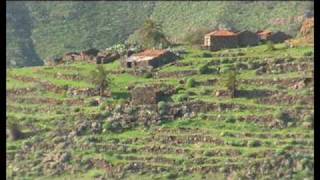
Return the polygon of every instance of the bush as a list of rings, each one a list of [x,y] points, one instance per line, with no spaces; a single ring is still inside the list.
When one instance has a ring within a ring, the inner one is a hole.
[[[271,41],[267,41],[266,43],[267,47],[266,47],[265,51],[274,51],[275,49],[274,43]]]
[[[23,134],[18,123],[14,122],[10,123],[9,121],[8,126],[8,128],[9,138],[10,136],[13,141],[23,138]]]
[[[193,78],[189,78],[186,82],[186,86],[190,88],[195,87],[196,82],[195,81]]]
[[[74,110],[74,112],[80,112],[80,107],[75,107]]]
[[[192,45],[199,45],[203,43],[203,36],[210,31],[210,29],[204,28],[200,28],[194,31],[191,31],[185,35],[184,39],[184,43],[185,42]]]
[[[286,111],[278,110],[275,114],[275,118],[283,124],[283,125],[287,125],[287,124],[290,120],[290,118],[288,114],[289,113],[284,112]]]
[[[186,89],[182,86],[180,85],[179,84],[176,88],[176,92],[180,93],[178,92],[181,91],[185,90]]]
[[[152,78],[152,73],[148,72],[147,72],[145,73],[144,73],[143,77],[146,78]]]
[[[313,52],[312,51],[308,51],[304,53],[303,56],[312,56],[313,54]]]
[[[211,57],[212,57],[212,54],[204,52],[202,55],[202,57],[206,58]]]
[[[188,100],[188,95],[184,94],[179,94],[177,97],[177,101],[180,102]]]
[[[261,142],[257,140],[252,140],[248,142],[248,146],[251,147],[256,147],[261,146]]]
[[[201,95],[208,95],[213,91],[210,89],[206,88],[202,88],[200,92]]]
[[[163,101],[159,101],[161,102],[158,102],[157,107],[158,105],[158,109],[160,114],[164,114],[166,111],[168,107],[167,103]]]
[[[205,74],[210,73],[210,69],[208,65],[209,64],[204,64],[206,65],[201,65],[198,69],[198,73],[201,74]]]
[[[230,123],[235,123],[236,122],[236,118],[235,117],[230,115],[231,116],[228,116],[225,120],[225,122]]]

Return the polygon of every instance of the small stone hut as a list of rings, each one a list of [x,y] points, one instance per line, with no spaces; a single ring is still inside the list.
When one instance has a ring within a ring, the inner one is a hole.
[[[82,60],[95,61],[95,58],[99,52],[99,50],[94,48],[89,49],[84,51],[81,51],[80,54]]]
[[[95,59],[97,65],[98,64],[103,64],[113,62],[115,60],[120,58],[120,54],[116,53],[98,53],[98,54]]]
[[[238,36],[236,33],[226,30],[218,30],[209,33],[204,36],[204,48],[214,51],[226,48],[235,48],[239,46],[238,41]]]
[[[272,34],[269,38],[269,40],[273,42],[274,43],[280,43],[284,42],[284,41],[289,39],[292,38],[291,36],[283,32],[279,31],[276,31],[278,32]]]
[[[165,50],[151,50],[149,49],[142,52],[135,54],[132,55],[126,58],[125,61],[121,64],[127,68],[148,67],[155,68],[171,62],[177,59],[177,56],[173,53],[169,51]]]
[[[66,61],[77,61],[81,60],[81,58],[80,53],[74,52],[67,52],[69,53],[65,53],[63,57],[63,60]]]
[[[131,91],[131,101],[133,105],[138,105],[151,104],[155,104],[159,102],[163,94],[160,89],[157,88],[152,86],[148,86],[144,87],[136,87],[132,90]]]
[[[245,31],[239,32],[238,35],[238,40],[239,46],[243,47],[248,46],[254,46],[259,44],[260,40],[259,41],[259,37],[256,33],[246,30]]]
[[[281,31],[278,31],[274,33],[272,31],[266,30],[264,31],[258,31],[257,33],[259,37],[262,42],[270,41],[274,43],[281,43],[291,38],[291,36]]]

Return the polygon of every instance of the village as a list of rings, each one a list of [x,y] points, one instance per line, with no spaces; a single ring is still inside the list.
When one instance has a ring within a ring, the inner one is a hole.
[[[248,30],[238,31],[227,29],[218,29],[199,35],[200,43],[178,44],[164,45],[166,39],[157,33],[142,38],[142,42],[152,39],[146,46],[139,46],[133,43],[117,45],[100,50],[92,47],[86,50],[66,52],[60,56],[46,58],[46,66],[41,66],[7,69],[7,132],[7,169],[9,180],[24,177],[31,179],[43,178],[70,179],[169,179],[192,179],[198,180],[209,179],[312,179],[314,167],[314,39],[313,35],[314,19],[309,17],[301,26],[297,36],[293,37],[282,31],[259,30],[254,32]],[[163,38],[162,43],[154,43],[153,38],[157,40]]]
[[[94,48],[79,52],[69,52],[64,54],[63,57],[53,58],[55,59],[49,59],[47,65],[54,65],[68,62],[87,61],[88,63],[101,64],[109,63],[122,57],[121,62],[122,66],[128,68],[151,68],[155,68],[160,66],[172,62],[179,57],[173,53],[166,50],[160,49],[146,49],[141,52],[136,52],[128,50],[125,54],[120,54],[117,52],[99,52],[99,50]],[[202,49],[206,49],[212,51],[219,51],[217,50],[236,48],[254,46],[258,45],[262,43],[270,42],[275,43],[282,43],[291,38],[293,38],[285,33],[280,31],[274,32],[268,30],[258,31],[256,33],[249,31],[234,32],[226,30],[216,30],[206,34],[203,36],[204,42],[201,46]]]

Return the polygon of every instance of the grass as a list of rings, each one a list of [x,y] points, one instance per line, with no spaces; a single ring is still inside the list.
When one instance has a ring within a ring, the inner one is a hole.
[[[223,84],[224,74],[197,74],[178,78],[174,77],[162,78],[146,78],[132,75],[127,72],[119,74],[112,73],[120,68],[119,62],[115,62],[102,65],[109,71],[112,82],[110,88],[113,95],[105,100],[104,105],[123,105],[124,100],[130,100],[130,93],[127,88],[129,85],[142,86],[159,83],[176,86],[183,86],[186,90],[181,90],[171,96],[174,101],[165,101],[169,105],[181,105],[185,102],[192,101],[201,101],[214,104],[232,104],[241,106],[245,109],[231,109],[221,112],[215,111],[203,112],[192,118],[178,118],[145,128],[139,125],[119,133],[114,133],[108,131],[96,134],[86,130],[84,134],[68,140],[74,146],[66,148],[72,152],[71,166],[75,165],[75,159],[104,159],[115,167],[128,165],[130,163],[145,163],[145,171],[133,172],[127,170],[124,174],[125,179],[169,179],[177,175],[177,179],[226,179],[219,171],[213,174],[185,171],[194,168],[227,168],[234,165],[245,171],[247,163],[260,163],[274,157],[262,157],[264,152],[275,154],[281,152],[294,154],[299,153],[305,156],[313,156],[313,140],[314,132],[299,125],[283,128],[271,128],[259,123],[244,121],[239,121],[239,117],[255,116],[263,118],[272,114],[281,107],[291,111],[295,109],[296,104],[285,105],[281,104],[263,104],[256,100],[261,97],[247,98],[243,97],[231,99],[227,97],[215,97],[214,92],[225,88]],[[67,132],[75,129],[75,124],[85,118],[89,121],[94,120],[92,115],[107,113],[98,106],[91,106],[86,102],[98,96],[86,97],[67,96],[63,93],[56,93],[52,89],[38,90],[30,94],[21,94],[8,97],[9,101],[7,111],[8,121],[14,120],[20,122],[25,133],[32,130],[26,125],[31,124],[38,128],[40,132],[34,136],[45,142],[52,143],[50,138],[52,132],[63,131]],[[96,65],[91,64],[77,63],[49,68],[48,67],[13,69],[8,71],[7,82],[7,89],[38,88],[42,86],[40,82],[46,82],[61,87],[66,85],[76,88],[85,88],[92,87],[90,80],[86,78]],[[204,51],[186,47],[189,52],[181,62],[190,64],[183,66],[164,66],[158,69],[161,73],[189,70],[197,70],[198,66],[213,61],[217,61],[216,57],[208,58],[201,57]],[[283,44],[276,44],[276,51],[264,52],[265,45],[250,48],[242,49],[246,56],[260,56],[256,61],[266,62],[265,57],[276,57],[285,52],[292,56],[298,57],[312,48],[283,49]],[[90,179],[108,173],[102,169],[93,167],[83,172],[77,172],[73,174],[69,171],[53,177],[30,175],[24,177],[31,179]],[[310,89],[296,90],[285,87],[279,90],[276,84],[249,85],[244,83],[237,86],[242,90],[252,91],[257,90],[280,91],[290,95],[309,94]],[[239,73],[238,79],[271,79],[275,78],[286,79],[301,77],[301,72],[286,72],[278,75],[266,74],[257,77],[254,70],[244,70]],[[18,164],[9,159],[9,164],[20,167],[21,171],[15,172],[21,175],[27,171],[34,172],[28,168],[27,164],[31,165],[41,159],[35,155],[41,148],[27,153],[27,157]],[[21,148],[27,143],[34,143],[35,139],[22,139],[17,141],[7,141],[7,153],[17,154],[21,153]],[[83,79],[77,80],[68,80],[55,78],[57,73],[68,75],[79,73]],[[41,103],[32,103],[38,99],[61,101],[61,104]],[[38,80],[25,83],[20,82],[17,77],[34,77]],[[186,80],[192,78],[196,82],[191,86],[179,83],[180,80]],[[211,79],[219,80],[213,85],[202,85],[198,82],[205,82]],[[83,102],[68,105],[65,101],[81,100],[83,98]],[[101,118],[102,126],[108,122],[107,117]],[[226,122],[227,117],[234,117],[235,121]],[[307,175],[299,172],[297,177],[310,177]],[[304,105],[301,109],[310,114],[309,110]],[[225,51],[211,52],[211,54],[227,53]],[[225,65],[211,65],[210,69]],[[232,53],[237,53],[239,50],[228,50]],[[227,66],[233,65],[236,61],[227,63]],[[204,138],[215,139],[211,141],[204,141]],[[153,168],[157,170],[163,168],[157,172],[150,170]],[[12,169],[7,168],[7,172],[11,173]],[[269,176],[276,177],[272,172]],[[202,93],[206,89],[209,93]],[[64,122],[63,126],[57,125]]]

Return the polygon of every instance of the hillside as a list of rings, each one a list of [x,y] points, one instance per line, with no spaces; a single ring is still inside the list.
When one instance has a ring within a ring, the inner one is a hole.
[[[276,44],[275,49],[266,51],[266,45],[248,48],[232,49],[212,52],[181,46],[175,50],[185,51],[183,58],[174,63],[156,69],[150,75],[135,76],[131,70],[121,68],[119,61],[103,65],[112,79],[110,89],[112,93],[111,97],[101,98],[90,93],[94,87],[89,77],[89,72],[97,67],[93,64],[81,63],[54,66],[15,68],[7,70],[7,122],[16,122],[24,135],[21,139],[16,140],[6,139],[7,179],[168,179],[264,179],[314,179],[314,132],[313,128],[314,114],[314,82],[313,78],[314,56],[313,47],[299,47],[289,48],[282,44]],[[149,86],[157,83],[165,91],[173,92],[160,103],[152,105],[132,105],[130,90],[134,86]],[[237,69],[238,95],[232,99],[226,95],[225,78],[233,66]],[[206,65],[208,70],[204,72],[199,70]]]
[[[88,3],[78,2],[22,2],[7,2],[7,33],[6,31],[7,39],[7,66],[14,66],[19,67],[24,66],[39,65],[43,64],[42,60],[50,56],[61,55],[66,52],[73,51],[77,51],[93,47],[104,49],[116,43],[122,43],[143,23],[145,19],[151,17],[157,21],[162,22],[164,31],[172,41],[177,42],[181,41],[186,33],[191,30],[206,26],[213,28],[221,26],[253,30],[268,28],[272,30],[282,30],[294,35],[298,32],[304,14],[309,11],[313,12],[313,2],[292,1],[288,2],[281,1],[267,2],[231,2],[221,1],[207,2],[203,1],[199,2],[166,2],[162,1],[138,2],[92,2]]]

